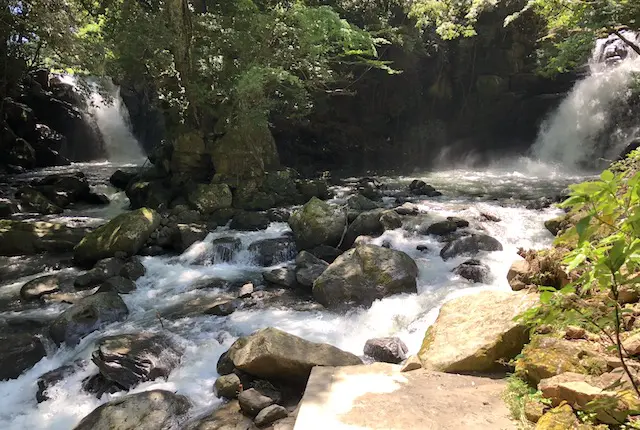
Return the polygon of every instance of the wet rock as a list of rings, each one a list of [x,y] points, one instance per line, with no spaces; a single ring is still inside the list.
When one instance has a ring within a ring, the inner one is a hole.
[[[128,390],[143,382],[154,380],[158,378],[167,378],[171,372],[179,363],[183,351],[169,337],[160,334],[138,333],[112,336],[104,338],[98,343],[97,348],[92,354],[92,360],[106,380],[110,381],[123,389]]]
[[[380,222],[382,226],[384,231],[392,230],[397,229],[402,227],[402,219],[396,211],[392,210],[386,210],[382,212],[380,218]]]
[[[242,231],[257,231],[266,229],[270,223],[269,218],[265,214],[257,212],[242,211],[238,211],[234,216],[229,227],[232,229]]]
[[[251,296],[251,295],[254,291],[254,285],[251,283],[247,283],[243,285],[242,285],[238,293],[238,297],[241,298],[245,298]]]
[[[209,214],[219,209],[232,207],[233,196],[228,185],[224,184],[199,184],[193,191],[188,194],[188,201],[197,210],[205,214]]]
[[[63,366],[48,372],[39,377],[37,382],[38,390],[36,394],[36,399],[39,404],[50,399],[47,395],[47,390],[51,387],[62,381],[81,367],[81,363],[76,363]]]
[[[271,270],[263,273],[263,277],[265,281],[271,284],[276,285],[282,286],[288,288],[292,288],[297,285],[296,274],[295,269],[291,268],[284,267]]]
[[[123,191],[127,189],[129,184],[136,176],[136,174],[131,172],[126,172],[122,170],[118,169],[110,176],[109,182],[116,188]]]
[[[486,291],[477,294],[461,297],[448,302],[443,305],[436,321],[427,331],[418,355],[424,367],[433,370],[447,372],[460,372],[489,371],[500,367],[503,360],[510,360],[518,354],[528,339],[528,332],[526,326],[514,320],[516,316],[539,303],[537,296],[510,292]]]
[[[281,419],[288,417],[288,413],[286,409],[279,405],[275,404],[267,407],[260,411],[255,418],[254,423],[259,427],[265,427]]]
[[[128,315],[128,309],[120,296],[114,293],[100,293],[83,298],[66,310],[54,321],[49,330],[51,338],[58,344],[65,343],[70,346],[74,346],[78,344],[81,338],[92,332],[97,330],[110,323],[122,320]]]
[[[320,245],[308,251],[315,256],[329,263],[334,262],[343,252],[343,251],[333,247],[325,245]]]
[[[213,263],[228,262],[232,261],[235,255],[240,251],[241,247],[241,240],[237,238],[231,237],[224,237],[213,240],[211,244],[212,248],[212,257],[211,262]]]
[[[81,290],[93,288],[100,285],[108,279],[119,275],[124,265],[124,261],[114,257],[99,260],[94,267],[85,273],[78,276],[74,282],[75,288]]]
[[[458,229],[457,223],[449,220],[437,222],[428,226],[423,232],[421,230],[421,234],[436,235],[440,236],[445,235],[452,233]]]
[[[503,250],[502,244],[494,238],[490,236],[482,234],[473,234],[473,235],[460,238],[449,243],[441,250],[440,255],[444,261],[461,255],[474,255],[481,251],[499,251]]]
[[[372,358],[377,361],[395,364],[398,364],[405,360],[408,349],[405,343],[397,337],[386,337],[384,338],[376,338],[367,340],[364,347],[364,354]]]
[[[110,278],[103,282],[99,289],[98,289],[97,293],[109,292],[113,292],[121,294],[126,294],[131,292],[135,290],[136,286],[135,282],[127,278],[120,276],[116,276]]]
[[[31,280],[23,285],[20,291],[20,295],[22,299],[27,301],[39,299],[42,296],[60,291],[60,279],[55,275],[48,275]]]
[[[556,199],[549,197],[541,197],[529,203],[526,205],[526,209],[533,210],[541,210],[549,207],[553,204],[556,203]]]
[[[8,220],[0,220],[0,255],[7,256],[20,256],[37,254],[45,252],[49,252],[62,253],[71,251],[83,238],[88,230],[85,228],[72,228],[58,223],[40,222],[27,222]]]
[[[249,336],[240,338],[231,346],[225,358],[231,361],[236,368],[259,378],[264,378],[268,380],[282,380],[300,384],[306,383],[312,368],[319,365],[324,366],[338,366],[363,364],[361,360],[354,355],[343,351],[330,345],[311,342],[274,328],[268,328],[257,331]],[[218,366],[219,371],[227,369],[220,369],[220,360]]]
[[[420,211],[417,205],[407,202],[398,207],[397,207],[393,210],[400,215],[405,216],[411,216],[419,214]]]
[[[254,388],[242,391],[238,396],[238,401],[242,411],[249,416],[254,417],[265,408],[274,404],[274,400],[264,395]]]
[[[45,215],[58,214],[62,213],[63,209],[55,204],[42,193],[31,187],[22,187],[16,194],[16,196],[25,207],[34,211]]]
[[[299,193],[302,195],[303,201],[307,201],[314,197],[319,199],[324,200],[328,199],[330,195],[327,182],[323,180],[298,180],[296,185]]]
[[[290,218],[291,213],[288,209],[284,208],[272,208],[267,211],[267,215],[271,223],[272,222],[288,222],[289,216]]]
[[[295,277],[298,284],[311,290],[316,279],[326,270],[329,265],[328,263],[318,258],[306,251],[301,251],[297,256],[295,262],[296,266],[295,271]]]
[[[188,411],[191,405],[186,397],[162,390],[152,390],[123,396],[102,405],[87,415],[73,430],[92,430],[107,429],[130,430],[144,430],[177,429],[186,420]]]
[[[160,215],[152,209],[144,208],[119,215],[106,224],[85,236],[82,240],[74,249],[74,257],[79,264],[90,264],[103,258],[114,256],[116,252],[123,252],[131,256],[136,254],[145,244],[153,232],[160,225]]]
[[[233,313],[237,308],[237,304],[234,300],[230,300],[222,303],[217,304],[211,307],[204,312],[205,314],[219,316],[227,316]]]
[[[264,267],[268,267],[291,260],[296,254],[296,247],[293,238],[289,236],[285,236],[278,238],[260,240],[250,244],[248,250],[254,254],[256,263]]]
[[[178,224],[172,242],[173,248],[180,252],[184,252],[195,243],[205,239],[209,232],[207,226],[199,224]]]
[[[501,220],[497,215],[487,212],[481,212],[480,215],[483,220],[491,222],[501,222]]]
[[[214,385],[214,389],[215,393],[218,398],[223,398],[232,399],[236,398],[242,389],[242,385],[239,377],[233,373],[229,373],[231,374],[221,376],[217,378]]]
[[[453,269],[453,273],[474,283],[488,283],[490,279],[490,267],[476,259],[470,259]]]
[[[137,280],[146,274],[146,270],[145,266],[141,263],[139,259],[134,257],[129,261],[124,264],[119,273],[121,277],[122,276],[133,281]]]
[[[346,250],[352,247],[356,239],[360,236],[375,236],[380,235],[384,231],[383,226],[380,220],[383,210],[381,209],[371,211],[363,212],[358,215],[353,222],[350,223],[341,245],[341,249]]]
[[[19,377],[23,372],[31,368],[42,359],[47,354],[44,346],[40,339],[32,333],[22,333],[6,333],[0,334],[0,344],[2,344],[0,351],[0,381]]]
[[[136,209],[145,208],[157,210],[165,210],[176,195],[176,191],[172,188],[171,184],[161,180],[141,180],[133,180],[127,185],[126,194],[129,199],[131,208]]]
[[[430,252],[430,248],[426,245],[417,245],[415,249],[421,252],[426,253]]]
[[[371,200],[360,194],[355,194],[347,199],[347,204],[348,208],[360,212],[374,210],[380,208],[380,204]]]
[[[148,246],[144,246],[139,252],[139,255],[146,256],[158,256],[166,254],[167,252],[163,247],[156,245],[152,245]]]
[[[9,218],[16,213],[20,212],[18,205],[14,202],[8,199],[0,198],[0,218]]]
[[[219,375],[228,375],[234,372],[235,366],[229,355],[229,350],[221,354],[217,362],[216,370]]]
[[[544,223],[545,227],[549,232],[555,236],[557,236],[563,231],[567,228],[571,226],[571,224],[566,215],[547,220]]]
[[[421,180],[413,180],[409,186],[409,190],[411,194],[420,196],[435,197],[443,195],[432,186],[427,184]]]
[[[408,255],[402,252],[372,245],[363,245],[348,251],[336,259],[315,282],[313,288],[314,298],[320,303],[329,308],[335,308],[350,302],[357,305],[370,306],[375,300],[399,293],[417,293],[416,279],[418,274],[417,264]]]
[[[302,208],[295,211],[291,216],[289,220],[289,224],[293,232],[296,244],[299,250],[307,250],[322,245],[326,245],[334,247],[338,245],[342,237],[346,224],[346,215],[343,210],[320,200],[316,198],[311,198]]]

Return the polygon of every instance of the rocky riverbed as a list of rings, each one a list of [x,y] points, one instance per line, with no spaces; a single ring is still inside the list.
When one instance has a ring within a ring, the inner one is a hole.
[[[443,301],[482,289],[510,290],[506,275],[518,249],[547,247],[554,238],[543,223],[562,212],[550,206],[569,183],[579,180],[578,176],[562,175],[543,165],[540,172],[511,169],[445,171],[412,177],[347,178],[333,181],[301,179],[291,170],[276,171],[260,183],[191,185],[171,183],[144,170],[104,165],[78,165],[5,178],[0,248],[4,264],[0,292],[0,317],[5,348],[0,386],[0,422],[3,428],[91,428],[113,422],[122,410],[129,416],[153,410],[136,428],[207,428],[215,414],[222,414],[220,398],[243,393],[238,407],[263,427],[294,413],[312,365],[351,365],[374,360],[401,362],[417,352]]]

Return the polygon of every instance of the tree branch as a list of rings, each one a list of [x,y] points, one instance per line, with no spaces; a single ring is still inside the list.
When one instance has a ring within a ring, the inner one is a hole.
[[[618,30],[614,29],[612,32],[620,39],[629,47],[635,52],[639,55],[640,55],[640,47],[628,39]]]

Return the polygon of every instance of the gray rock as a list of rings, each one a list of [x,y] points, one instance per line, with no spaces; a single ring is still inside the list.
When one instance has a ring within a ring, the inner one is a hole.
[[[162,377],[166,379],[174,368],[179,364],[183,351],[169,337],[160,334],[139,333],[112,336],[102,339],[98,344],[97,348],[92,355],[92,359],[105,379],[115,384],[122,389],[128,390],[141,383]]]
[[[249,416],[254,417],[258,415],[261,410],[275,403],[273,399],[264,395],[254,388],[242,391],[238,396],[239,405],[242,411]]]
[[[382,226],[385,231],[397,229],[402,227],[402,218],[396,211],[392,210],[386,210],[382,212],[380,218],[380,222]]]
[[[133,281],[137,280],[146,274],[146,269],[144,265],[140,261],[138,258],[133,258],[124,264],[119,273],[120,276],[124,277]]]
[[[191,192],[187,196],[189,202],[194,208],[203,213],[208,214],[220,209],[231,207],[233,195],[227,184],[200,184]]]
[[[205,239],[209,232],[207,226],[200,224],[177,224],[172,243],[174,249],[182,253],[195,243]]]
[[[346,250],[352,247],[356,239],[360,236],[374,236],[379,235],[384,231],[383,226],[380,220],[383,210],[381,209],[377,209],[371,211],[363,212],[357,216],[353,222],[349,224],[340,249]]]
[[[268,216],[262,213],[245,211],[238,211],[234,216],[231,222],[230,227],[231,229],[243,231],[257,231],[266,229],[270,223]]]
[[[397,207],[393,210],[400,215],[405,215],[409,216],[412,215],[416,215],[420,212],[418,207],[414,204],[410,203],[407,202],[398,207]]]
[[[191,405],[186,397],[162,390],[151,390],[120,397],[98,407],[83,419],[73,430],[174,430],[180,428],[182,423],[186,420],[188,411]]]
[[[490,269],[487,265],[482,263],[478,260],[474,259],[471,259],[466,261],[457,267],[453,271],[454,273],[470,281],[476,283],[487,283],[490,279]]]
[[[27,208],[44,215],[59,214],[63,212],[63,209],[55,204],[42,193],[31,187],[23,187],[16,193],[16,197],[19,198],[21,203]]]
[[[295,277],[298,284],[304,287],[311,289],[316,279],[326,270],[329,265],[328,263],[318,258],[306,251],[301,251],[296,258],[295,262],[296,266],[295,273]]]
[[[37,379],[38,390],[36,394],[36,399],[38,403],[43,402],[50,399],[47,395],[47,390],[51,387],[60,382],[77,370],[85,363],[82,360],[73,364],[63,366],[45,373]]]
[[[25,371],[31,368],[43,358],[46,354],[45,347],[39,338],[32,333],[4,333],[0,335],[0,342],[2,346],[0,350],[0,380],[4,380],[17,378]]]
[[[254,285],[251,283],[246,283],[240,287],[240,289],[238,293],[238,297],[241,298],[249,297],[254,291]]]
[[[288,417],[288,413],[286,409],[279,405],[275,404],[267,407],[260,411],[253,422],[259,427],[265,427],[281,419]]]
[[[361,194],[355,194],[347,199],[347,204],[348,208],[353,210],[362,212],[363,211],[367,211],[376,209],[380,208],[380,205],[372,200],[369,199]]]
[[[136,286],[135,282],[127,278],[120,276],[115,276],[104,281],[96,293],[109,292],[113,292],[121,294],[126,294],[131,292],[135,290]]]
[[[370,339],[366,341],[364,349],[364,354],[380,362],[385,362],[394,364],[398,364],[405,360],[408,349],[405,343],[397,337],[387,337],[381,338]]]
[[[91,295],[82,299],[64,311],[52,324],[49,331],[52,339],[58,344],[65,343],[70,346],[74,346],[78,344],[81,338],[92,332],[97,330],[110,323],[122,320],[127,316],[129,312],[127,307],[118,294],[109,292]]]
[[[217,304],[206,310],[205,313],[206,314],[218,316],[227,316],[233,313],[237,309],[237,304],[234,300],[230,300],[222,303]]]
[[[125,263],[120,258],[111,257],[98,261],[93,268],[85,273],[78,276],[74,282],[75,288],[81,290],[93,288],[100,285],[108,279],[119,275]]]
[[[20,291],[20,295],[22,299],[27,301],[39,299],[42,296],[60,291],[60,279],[55,275],[48,275],[31,280],[23,285]]]
[[[409,190],[411,194],[422,196],[433,197],[441,196],[443,194],[436,190],[433,186],[427,184],[421,180],[413,180],[409,186]]]
[[[449,243],[441,250],[440,255],[444,261],[461,255],[474,255],[481,251],[499,251],[503,250],[502,244],[494,238],[490,236],[482,234],[474,234],[474,235],[463,237],[455,240]]]
[[[282,236],[284,237],[269,239],[264,239],[250,244],[248,250],[255,254],[255,260],[260,266],[267,267],[271,266],[291,260],[296,254],[296,247],[293,238],[289,236]]]
[[[315,282],[313,288],[313,294],[315,299],[324,306],[330,308],[337,308],[349,303],[360,305],[370,306],[373,301],[398,293],[416,293],[418,269],[413,259],[403,252],[373,245],[363,245],[348,251],[336,259]]]
[[[329,263],[331,263],[341,255],[343,251],[337,248],[326,245],[320,245],[308,251],[315,256]]]
[[[214,386],[214,390],[217,397],[219,398],[224,397],[222,398],[232,399],[236,398],[241,390],[241,382],[239,377],[236,374],[232,373],[230,374],[221,376],[216,379]]]
[[[263,272],[263,279],[267,282],[274,285],[282,286],[287,288],[291,288],[297,286],[296,274],[295,269],[286,267],[281,268],[277,268],[269,271]]]

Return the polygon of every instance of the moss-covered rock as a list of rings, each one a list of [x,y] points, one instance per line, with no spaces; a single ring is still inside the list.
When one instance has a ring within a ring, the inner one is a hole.
[[[314,197],[310,200],[301,208],[295,211],[291,216],[289,220],[289,224],[292,230],[299,250],[311,249],[317,246],[324,245],[335,247],[338,245],[341,239],[347,222],[346,215],[341,209],[320,200]]]
[[[224,184],[200,184],[195,187],[195,189],[188,194],[188,201],[197,210],[205,214],[211,214],[217,210],[231,207],[233,199],[231,191],[228,185]]]
[[[521,355],[516,362],[516,375],[528,381],[535,386],[542,380],[566,372],[571,372],[589,375],[600,375],[607,371],[607,361],[605,356],[595,349],[593,345],[585,341],[571,341],[550,336],[536,336],[523,350]]]
[[[370,306],[374,301],[394,294],[405,293],[417,293],[416,279],[418,274],[418,269],[414,260],[403,252],[372,245],[362,245],[348,251],[337,258],[315,281],[313,287],[313,296],[320,303],[327,307],[334,308],[349,304]]]
[[[142,208],[137,210],[121,214],[94,231],[86,235],[74,249],[74,259],[81,264],[90,264],[107,257],[112,257],[119,252],[123,252],[129,255],[135,255],[147,241],[152,233],[160,224],[161,217],[156,211],[146,208]]]
[[[517,315],[538,303],[537,295],[509,292],[485,291],[480,293],[457,298],[444,304],[436,321],[428,330],[418,355],[425,368],[447,372],[461,372],[488,371],[500,366],[500,362],[507,361],[516,356],[528,340],[528,332],[525,326],[513,320]]]
[[[539,419],[535,429],[538,430],[576,430],[580,428],[581,423],[575,415],[572,409],[569,405],[565,404],[550,410]]]
[[[88,231],[86,228],[72,228],[58,223],[38,222],[28,222],[9,220],[0,220],[0,255],[7,256],[28,255],[46,252],[67,252],[72,250],[81,241]]]
[[[31,187],[23,187],[16,193],[16,197],[20,199],[21,203],[28,209],[45,215],[58,214],[62,213],[63,209],[55,204],[39,191]]]

